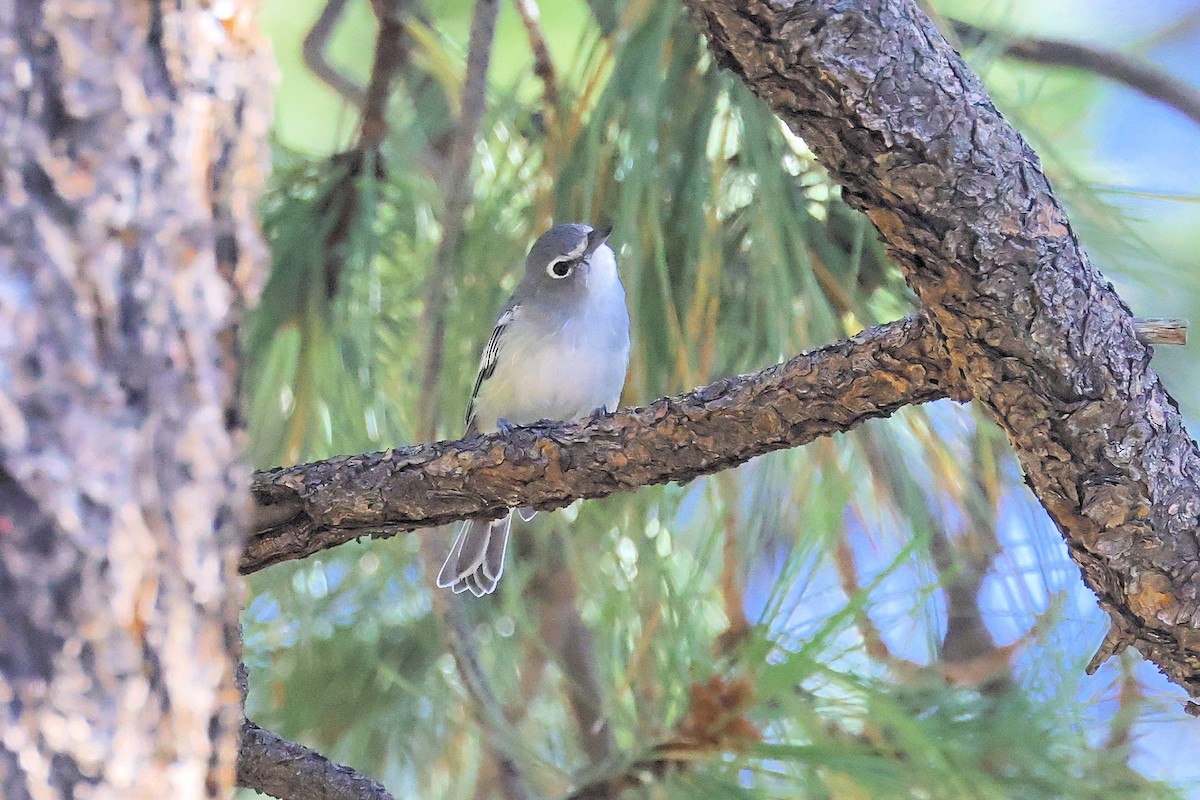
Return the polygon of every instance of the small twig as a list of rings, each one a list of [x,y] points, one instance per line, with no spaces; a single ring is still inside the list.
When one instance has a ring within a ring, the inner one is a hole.
[[[319,78],[347,101],[360,108],[364,106],[366,99],[366,92],[360,85],[336,69],[325,57],[325,49],[336,25],[344,11],[348,0],[329,0],[305,38],[302,47],[303,60],[307,67]]]
[[[986,527],[976,527],[971,533],[994,551],[974,554],[957,546],[944,526],[936,524],[930,542],[930,555],[939,575],[945,598],[947,618],[947,629],[940,648],[940,666],[949,684],[973,686],[985,694],[996,695],[1012,685],[1011,648],[999,646],[994,642],[987,628],[979,601],[983,583],[994,555],[999,551],[993,518]]]
[[[994,693],[1007,685],[1011,679],[1008,650],[995,646],[986,628],[978,601],[982,582],[999,547],[995,537],[995,519],[991,508],[969,502],[969,498],[954,497],[956,504],[966,512],[970,534],[957,541],[952,539],[938,509],[928,497],[916,492],[923,500],[918,509],[924,512],[919,522],[930,529],[929,554],[944,593],[947,612],[947,630],[941,643],[937,667],[948,683],[971,685],[986,693]],[[902,471],[882,468],[876,476],[896,508],[903,508],[905,497],[913,495],[916,488],[914,479]],[[860,433],[860,440],[871,465],[895,464],[896,457],[870,429]],[[901,661],[902,670],[908,666]]]
[[[1128,638],[1114,623],[1110,625],[1100,646],[1085,668],[1086,674],[1092,675],[1110,658],[1123,652],[1131,642]]]
[[[1089,71],[1125,85],[1174,108],[1200,125],[1200,90],[1154,66],[1125,54],[1101,49],[1073,42],[1031,37],[1004,40],[1004,54],[1023,61],[1050,66],[1059,66]],[[966,43],[977,44],[987,37],[999,35],[958,20],[950,20],[956,35]]]
[[[526,30],[534,58],[534,72],[541,79],[543,86],[544,105],[549,109],[556,109],[560,98],[556,73],[543,30],[540,24],[540,12],[536,0],[512,0]]]
[[[303,745],[285,740],[274,733],[263,729],[244,719],[237,764],[237,785],[284,800],[394,800],[393,796],[379,783],[349,767],[335,763]]]
[[[1200,8],[1196,8],[1181,15],[1165,27],[1140,40],[1137,45],[1143,49],[1158,46],[1191,35],[1200,25]]]
[[[1134,323],[1138,338],[1143,344],[1154,345],[1187,345],[1189,324],[1186,319],[1170,318],[1135,318]]]
[[[486,102],[486,80],[500,0],[476,0],[470,33],[460,118],[450,153],[445,207],[441,222],[443,233],[426,285],[422,325],[429,337],[422,379],[423,416],[418,433],[423,439],[432,439],[436,434],[440,405],[440,383],[444,359],[446,321],[445,308],[447,289],[458,252],[466,209],[473,194],[470,170]]]
[[[337,293],[347,260],[347,248],[356,217],[363,212],[374,214],[374,207],[363,209],[359,178],[365,166],[370,166],[377,175],[381,175],[382,159],[373,156],[387,133],[386,112],[392,81],[407,57],[401,20],[409,0],[371,0],[379,25],[369,86],[365,94],[355,85],[354,90],[359,95],[355,102],[362,110],[361,130],[358,145],[349,151],[334,155],[328,162],[332,170],[343,169],[340,178],[330,186],[327,195],[322,201],[321,212],[333,218],[324,242],[326,257],[324,276],[326,299],[332,299]],[[330,83],[329,74],[322,74],[321,69],[332,70],[323,60],[324,47],[343,9],[345,0],[331,0],[306,38],[304,48],[306,60],[318,75]],[[294,451],[303,437],[300,426],[307,424],[307,414],[293,414],[293,429],[298,433],[288,438],[293,444],[289,451]]]
[[[997,534],[997,500],[991,498],[983,475],[996,472],[1000,467],[992,449],[979,446],[984,437],[977,435],[971,449],[975,468],[966,471],[971,477],[961,483],[947,482],[949,490],[956,495],[954,502],[966,513],[966,523],[960,530],[961,536],[952,537],[937,508],[926,501],[930,518],[936,521],[930,543],[930,554],[941,581],[945,595],[947,627],[940,651],[941,669],[950,682],[975,686],[986,693],[995,694],[1012,684],[1011,648],[997,645],[987,628],[979,601],[984,581],[1001,549]]]

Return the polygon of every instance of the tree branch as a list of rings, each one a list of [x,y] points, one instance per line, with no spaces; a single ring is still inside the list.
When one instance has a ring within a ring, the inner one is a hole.
[[[814,0],[780,9],[750,0],[685,0],[719,63],[735,72],[804,140],[843,188],[844,197],[871,218],[946,342],[954,371],[962,375],[972,395],[1005,430],[1034,492],[1063,533],[1084,576],[1127,639],[1193,695],[1200,692],[1200,565],[1196,532],[1200,510],[1200,454],[1185,430],[1180,414],[1149,365],[1150,353],[1138,339],[1128,309],[1083,253],[1032,151],[994,107],[980,82],[911,0]]]
[[[388,131],[386,116],[394,77],[407,60],[408,54],[405,40],[403,19],[409,0],[373,0],[372,5],[379,25],[371,73],[363,104],[359,149],[366,150],[379,147]]]
[[[1134,57],[1074,42],[1032,37],[1017,37],[1002,39],[1004,54],[1028,63],[1077,69],[1091,72],[1127,86],[1176,109],[1200,125],[1200,90],[1162,70]],[[989,36],[1003,36],[958,20],[950,20],[955,35],[968,44],[978,45]]]
[[[534,60],[534,72],[542,82],[544,102],[549,112],[557,109],[560,97],[556,73],[545,35],[540,23],[540,12],[536,0],[514,0],[513,4],[526,30]]]
[[[364,535],[379,537],[471,517],[495,517],[510,507],[524,505],[546,510],[562,507],[580,498],[594,498],[651,484],[688,480],[737,465],[767,452],[798,446],[825,435],[848,430],[868,419],[889,416],[901,407],[961,394],[948,379],[950,365],[927,318],[917,316],[865,331],[857,336],[750,375],[725,379],[680,396],[660,399],[646,407],[592,419],[585,424],[545,423],[461,441],[433,443],[258,472],[252,484],[257,516],[239,568],[248,574],[273,563],[306,556]]]
[[[366,90],[352,79],[342,73],[326,59],[325,48],[349,0],[329,0],[304,40],[302,46],[302,54],[305,65],[323,82],[353,105],[362,108],[366,101]]]
[[[237,763],[237,784],[283,800],[394,800],[393,796],[379,783],[346,766],[337,764],[303,745],[285,740],[274,733],[263,729],[244,719]]]
[[[649,484],[682,481],[732,467],[763,453],[799,446],[819,437],[849,430],[867,419],[888,416],[905,405],[929,402],[948,396],[967,399],[955,386],[938,335],[925,318],[912,316],[753,374],[725,379],[676,398],[664,398],[643,409],[626,411],[583,425],[545,424],[463,441],[422,445],[259,472],[254,477],[255,517],[239,569],[245,575],[281,561],[302,558],[364,535],[380,538],[469,517],[497,516],[503,508],[518,504],[553,509],[585,497],[599,497]]]

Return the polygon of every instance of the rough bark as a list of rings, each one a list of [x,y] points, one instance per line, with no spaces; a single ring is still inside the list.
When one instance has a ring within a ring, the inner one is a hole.
[[[239,568],[246,574],[284,560],[300,558],[364,535],[382,537],[463,518],[497,516],[514,505],[554,510],[581,498],[595,498],[652,484],[686,480],[731,467],[768,452],[798,446],[819,437],[845,431],[868,419],[889,416],[902,406],[936,400],[954,392],[948,362],[927,319],[915,316],[864,333],[754,374],[725,379],[681,396],[660,399],[648,406],[572,425],[548,423],[465,440],[427,444],[255,473],[252,489],[257,503],[256,520]]]
[[[1200,693],[1200,579],[1196,531],[1200,502],[1200,458],[1173,403],[1150,366],[1150,350],[1138,341],[1128,309],[1083,253],[1034,153],[994,107],[981,84],[912,0],[821,0],[773,5],[752,0],[685,0],[719,63],[739,75],[804,140],[843,188],[846,199],[869,215],[945,340],[953,363],[973,395],[1007,433],[1031,488],[1061,530],[1086,580],[1112,618],[1117,638],[1136,647],[1194,696]]]
[[[240,712],[233,676],[240,585],[234,568],[246,518],[243,499],[249,472],[240,463],[240,424],[235,405],[235,328],[244,298],[254,289],[259,248],[253,210],[265,175],[269,104],[266,53],[247,12],[221,20],[201,1],[82,3],[61,0],[0,2],[0,493],[0,797],[225,798],[233,788]]]
[[[284,800],[393,800],[393,796],[379,783],[350,768],[333,762],[304,746],[287,740],[248,721],[243,721],[241,744],[237,767],[238,785]]]

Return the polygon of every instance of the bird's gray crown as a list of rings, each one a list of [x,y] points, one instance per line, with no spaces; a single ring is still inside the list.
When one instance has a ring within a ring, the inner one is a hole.
[[[541,303],[561,304],[572,300],[581,301],[587,297],[587,290],[591,282],[594,255],[604,247],[612,226],[595,227],[580,223],[567,223],[555,226],[539,237],[532,247],[526,261],[525,274],[514,295],[513,301],[518,303],[537,297]],[[607,255],[605,262],[609,271],[613,269],[611,251],[604,251]]]
[[[554,226],[536,240],[527,256],[526,267],[528,271],[542,273],[553,260],[569,256],[573,258],[581,256],[587,248],[589,236],[593,230],[591,226],[580,223],[565,223]]]

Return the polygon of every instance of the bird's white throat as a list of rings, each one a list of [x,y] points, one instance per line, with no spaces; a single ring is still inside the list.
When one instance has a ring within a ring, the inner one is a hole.
[[[613,250],[606,244],[602,244],[590,257],[586,279],[589,293],[602,295],[612,292],[619,282],[619,278]]]

